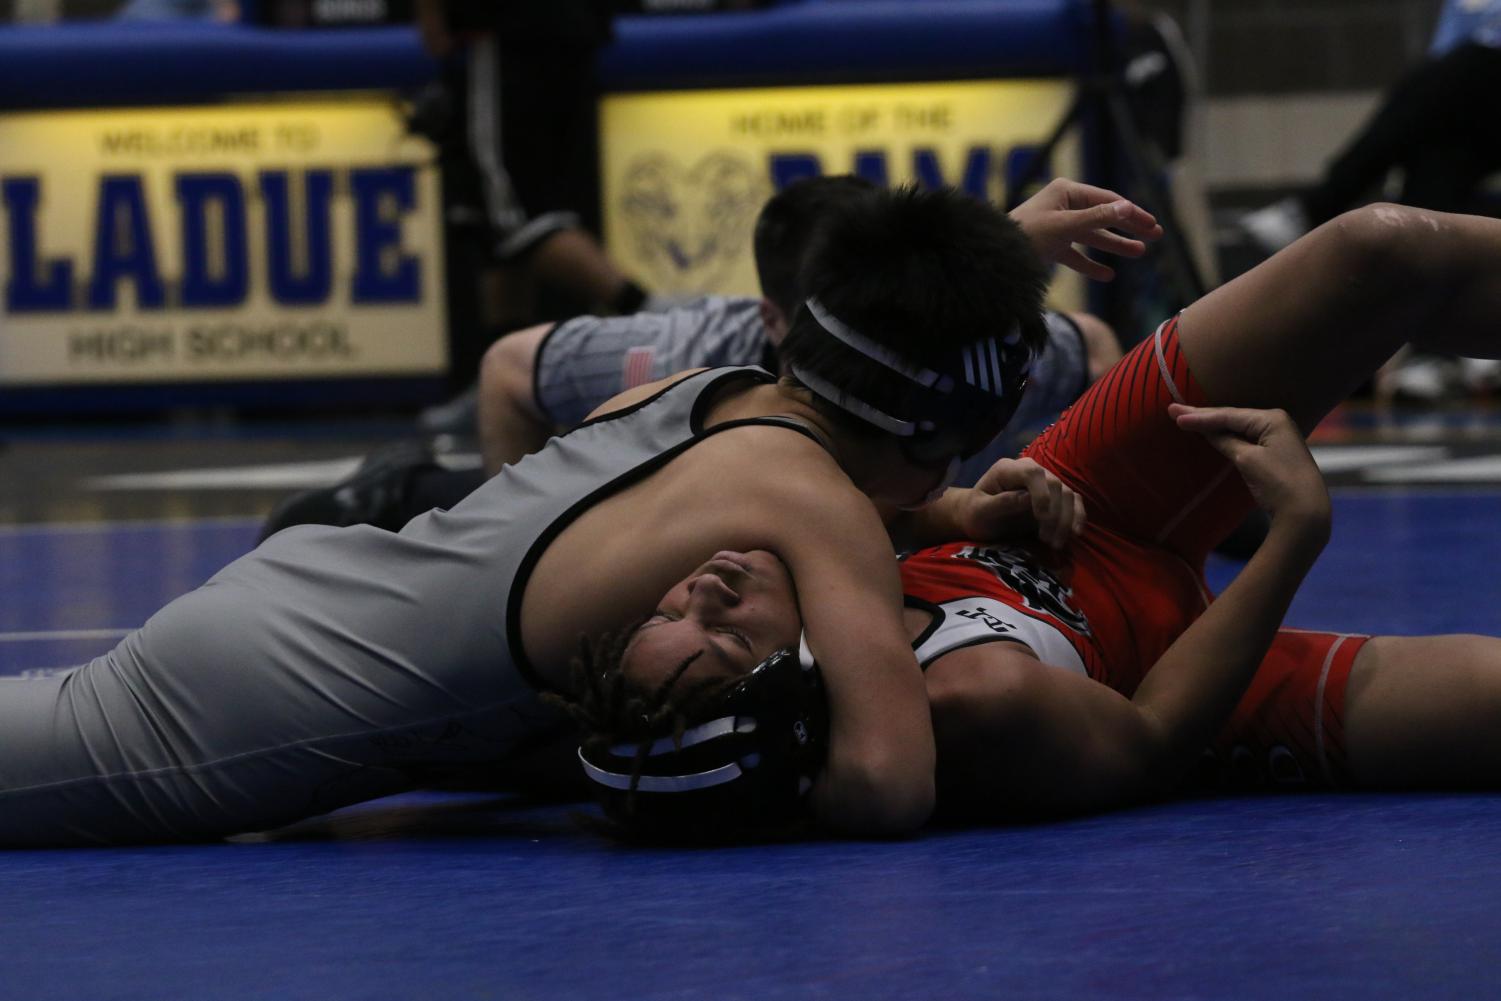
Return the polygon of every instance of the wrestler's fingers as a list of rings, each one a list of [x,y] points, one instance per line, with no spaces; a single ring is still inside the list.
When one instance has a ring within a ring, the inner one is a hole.
[[[1128,201],[1124,210],[1117,210],[1117,220],[1111,224],[1111,228],[1122,231],[1147,242],[1155,241],[1163,236],[1164,230],[1152,214]]]
[[[1152,219],[1150,214],[1120,194],[1112,190],[1071,179],[1055,178],[1049,186],[1057,185],[1061,190],[1062,199],[1067,208],[1077,210],[1092,208],[1108,209],[1109,213],[1119,218],[1135,212]]]
[[[1021,520],[1031,521],[1031,500],[1025,490],[1010,490],[996,493],[979,493],[967,519],[965,531],[973,538],[983,541],[1012,537],[1018,532]]]
[[[1232,414],[1232,408],[1198,408],[1175,403],[1169,405],[1169,413],[1181,429],[1201,435],[1210,445],[1237,465],[1241,465],[1258,446],[1261,432],[1252,426],[1246,416],[1247,412]]]
[[[1070,513],[1066,511],[1066,500],[1063,485],[1059,479],[1050,473],[1045,473],[1042,483],[1042,491],[1046,499],[1046,511],[1050,520],[1055,524],[1062,520]]]
[[[1068,542],[1068,528],[1072,520],[1072,512],[1066,498],[1060,497],[1057,502],[1054,514],[1046,524],[1040,527],[1039,536],[1040,540],[1050,547],[1055,549],[1060,548]]]
[[[1286,478],[1302,471],[1317,474],[1317,468],[1298,427],[1286,411],[1239,408],[1195,408],[1174,404],[1169,411],[1180,427],[1202,434],[1211,445],[1231,460],[1249,482]]]
[[[1034,461],[1028,459],[1018,460],[1020,476],[1031,500],[1034,515],[1039,523],[1043,524],[1055,508],[1055,485],[1059,481]]]
[[[1003,492],[997,496],[997,502],[994,509],[998,515],[1014,518],[1018,516],[1033,516],[1033,501],[1028,491],[1022,489]]]
[[[1272,431],[1293,426],[1291,420],[1282,411],[1227,407],[1193,407],[1182,404],[1174,403],[1169,405],[1169,412],[1180,428],[1206,434],[1229,434],[1239,436],[1249,441],[1259,441]]]
[[[976,483],[975,488],[984,493],[998,495],[1024,487],[1023,473],[1029,465],[1036,465],[1032,460],[1012,459],[998,459],[983,473]]]
[[[1107,204],[1124,201],[1121,195],[1111,190],[1068,178],[1059,178],[1049,183],[1063,186],[1065,196],[1070,204],[1075,207],[1100,204]]]
[[[1096,281],[1111,281],[1115,276],[1114,269],[1089,257],[1073,247],[1068,247],[1054,256],[1057,263]]]
[[[1072,536],[1074,494],[1056,475],[1033,463],[1026,473],[1029,491],[1033,499],[1033,513],[1038,526],[1038,538],[1047,545],[1057,548],[1066,545]]]
[[[1093,204],[1086,208],[1076,208],[1076,218],[1083,223],[1082,229],[1096,228],[1121,230],[1146,240],[1156,240],[1164,233],[1154,216],[1131,201],[1115,196],[1114,200],[1101,204]]]
[[[1161,235],[1161,229],[1153,215],[1145,209],[1114,191],[1067,178],[1055,178],[1021,207],[1048,205],[1063,211],[1077,213],[1088,211],[1094,212],[1097,225],[1121,228],[1149,239],[1154,239]]]
[[[1117,256],[1132,258],[1141,257],[1146,251],[1146,244],[1142,240],[1132,239],[1104,229],[1098,229],[1080,235],[1077,241],[1093,248]]]
[[[1064,548],[1082,529],[1083,521],[1081,515],[1083,505],[1082,501],[1074,491],[1066,486],[1062,486],[1060,495],[1059,512],[1055,522],[1052,544],[1055,548]]]
[[[1235,465],[1240,466],[1254,453],[1260,449],[1259,445],[1247,440],[1238,434],[1197,427],[1188,429],[1200,434],[1209,445],[1231,460]]]
[[[973,493],[973,510],[981,523],[988,525],[1007,522],[1022,514],[1030,514],[1032,503],[1027,491],[1023,489],[998,489],[990,491],[976,489]]]

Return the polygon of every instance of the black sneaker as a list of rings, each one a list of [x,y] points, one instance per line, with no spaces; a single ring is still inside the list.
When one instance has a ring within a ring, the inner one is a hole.
[[[417,441],[401,441],[380,448],[368,455],[352,474],[332,486],[302,491],[284,498],[273,510],[262,527],[258,542],[288,527],[303,524],[342,526],[369,524],[390,531],[399,531],[415,512],[408,510],[407,500],[414,479],[419,473],[440,468],[430,443]]]

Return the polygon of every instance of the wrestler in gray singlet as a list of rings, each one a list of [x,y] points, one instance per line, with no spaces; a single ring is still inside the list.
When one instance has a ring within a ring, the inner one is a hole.
[[[298,526],[279,533],[196,589],[169,604],[109,653],[62,676],[0,680],[0,846],[49,845],[200,839],[271,827],[413,786],[437,767],[498,760],[561,728],[561,715],[541,703],[518,669],[519,609],[529,571],[555,535],[590,505],[654,470],[706,434],[695,426],[695,403],[727,378],[772,379],[759,369],[702,372],[617,415],[587,423],[493,478],[450,511],[432,511],[413,520],[399,534],[369,527]]]

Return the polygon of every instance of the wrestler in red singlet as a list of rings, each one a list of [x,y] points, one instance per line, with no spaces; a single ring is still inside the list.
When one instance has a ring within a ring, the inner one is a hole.
[[[910,603],[935,610],[935,624],[914,643],[924,665],[945,651],[975,643],[1008,640],[1026,643],[1043,661],[1079,671],[1129,697],[1154,663],[1211,600],[1202,574],[1207,553],[1251,510],[1252,498],[1230,461],[1197,434],[1180,430],[1166,412],[1170,402],[1210,406],[1179,349],[1176,317],[1139,345],[1023,453],[1057,475],[1083,498],[1090,519],[1082,535],[1063,554],[1036,547],[1003,547],[953,543],[920,551],[903,560],[902,579]],[[1343,704],[1349,669],[1366,636],[1281,630],[1250,686],[1213,748],[1234,781],[1337,786],[1349,783],[1343,743]]]

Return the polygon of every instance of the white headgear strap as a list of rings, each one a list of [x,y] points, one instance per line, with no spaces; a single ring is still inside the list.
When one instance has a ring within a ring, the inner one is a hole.
[[[919,428],[915,422],[897,418],[850,394],[793,362],[789,368],[794,377],[816,394],[843,410],[893,435],[900,437],[913,437]]]
[[[867,357],[900,374],[910,381],[942,393],[952,392],[953,379],[920,366],[910,364],[890,349],[869,338],[834,316],[815,298],[809,298],[805,304],[815,320],[824,330],[849,347]]]
[[[892,350],[861,333],[835,316],[817,298],[809,298],[806,302],[809,313],[824,330],[850,348],[900,374],[910,381],[944,394],[953,392],[954,378],[908,362]],[[989,338],[961,349],[965,369],[964,382],[996,396],[1005,396],[1005,381],[1001,343],[1014,347],[1021,339],[1019,323],[1003,339]]]

